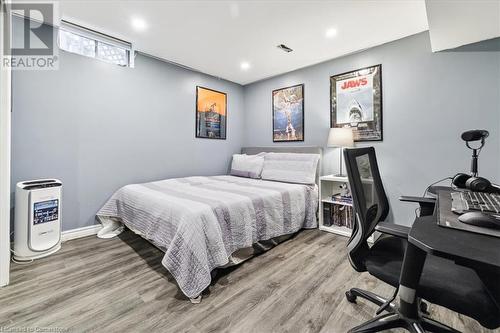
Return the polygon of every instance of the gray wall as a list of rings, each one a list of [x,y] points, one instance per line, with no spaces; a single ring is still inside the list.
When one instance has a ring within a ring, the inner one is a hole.
[[[471,153],[460,139],[461,132],[467,129],[480,128],[488,129],[491,134],[480,156],[480,175],[499,181],[500,83],[500,52],[454,52],[432,53],[428,33],[422,33],[358,53],[268,79],[245,87],[245,145],[284,145],[289,143],[272,143],[272,128],[271,90],[301,83],[305,83],[305,140],[304,145],[316,145],[325,146],[328,134],[330,117],[329,94],[329,76],[376,64],[382,64],[383,84],[383,114],[384,142],[358,144],[358,146],[373,145],[376,149],[383,181],[392,206],[391,219],[398,223],[409,224],[413,221],[415,207],[397,202],[399,195],[420,195],[429,184],[441,178],[463,171],[468,171]],[[326,148],[323,169],[325,174],[338,172],[338,150]]]
[[[92,225],[97,211],[116,189],[127,184],[181,176],[222,174],[226,172],[232,153],[239,152],[243,142],[243,88],[236,84],[194,72],[141,55],[137,55],[135,68],[125,68],[61,51],[60,56],[60,69],[56,71],[13,71],[12,158],[12,192],[17,181],[39,178],[60,178],[64,184],[63,230]],[[196,84],[226,92],[228,97],[227,140],[195,139],[195,88]]]

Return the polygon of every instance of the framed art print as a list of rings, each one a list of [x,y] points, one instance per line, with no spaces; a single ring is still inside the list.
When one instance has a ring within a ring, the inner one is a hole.
[[[273,131],[273,142],[283,142],[304,141],[304,87],[303,83],[298,85],[292,86],[275,90],[272,93]]]
[[[226,139],[227,107],[227,94],[222,92],[198,86],[196,88],[196,138],[222,139]]]
[[[382,67],[381,64],[364,68],[330,77],[330,85],[331,127],[349,127],[353,128],[354,141],[358,142],[363,141],[383,141],[382,114]]]

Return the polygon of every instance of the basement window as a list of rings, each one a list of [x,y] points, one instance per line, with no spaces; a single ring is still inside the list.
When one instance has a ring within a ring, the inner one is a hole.
[[[96,41],[67,31],[61,30],[59,32],[59,46],[62,50],[73,53],[89,57],[95,57],[96,53]]]
[[[134,67],[134,52],[132,44],[98,32],[71,23],[66,21],[62,21],[59,31],[58,39],[59,49],[72,53],[101,60],[110,63],[125,67]]]

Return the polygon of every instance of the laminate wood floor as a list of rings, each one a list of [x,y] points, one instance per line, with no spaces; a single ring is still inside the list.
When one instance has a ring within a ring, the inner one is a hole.
[[[58,253],[28,265],[12,264],[11,285],[0,289],[0,332],[28,332],[37,328],[46,332],[322,332],[344,332],[374,315],[375,306],[361,300],[356,304],[347,303],[343,294],[349,287],[358,287],[371,290],[388,297],[393,289],[365,273],[359,274],[350,267],[346,257],[346,238],[317,230],[308,230],[300,233],[294,238],[259,256],[254,258],[235,268],[226,269],[218,275],[200,304],[193,305],[180,292],[174,280],[161,264],[162,252],[129,231],[114,239],[106,240],[89,237],[66,242]],[[431,316],[464,332],[488,332],[475,321],[431,304]]]

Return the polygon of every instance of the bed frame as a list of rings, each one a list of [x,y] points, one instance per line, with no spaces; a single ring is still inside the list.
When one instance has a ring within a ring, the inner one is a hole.
[[[316,154],[320,154],[320,159],[317,166],[316,173],[316,178],[315,182],[319,187],[319,179],[321,175],[322,155],[322,151],[323,151],[321,147],[313,146],[282,146],[280,147],[274,146],[270,147],[243,147],[240,153],[250,155],[255,155],[262,152],[287,153],[297,153]]]

